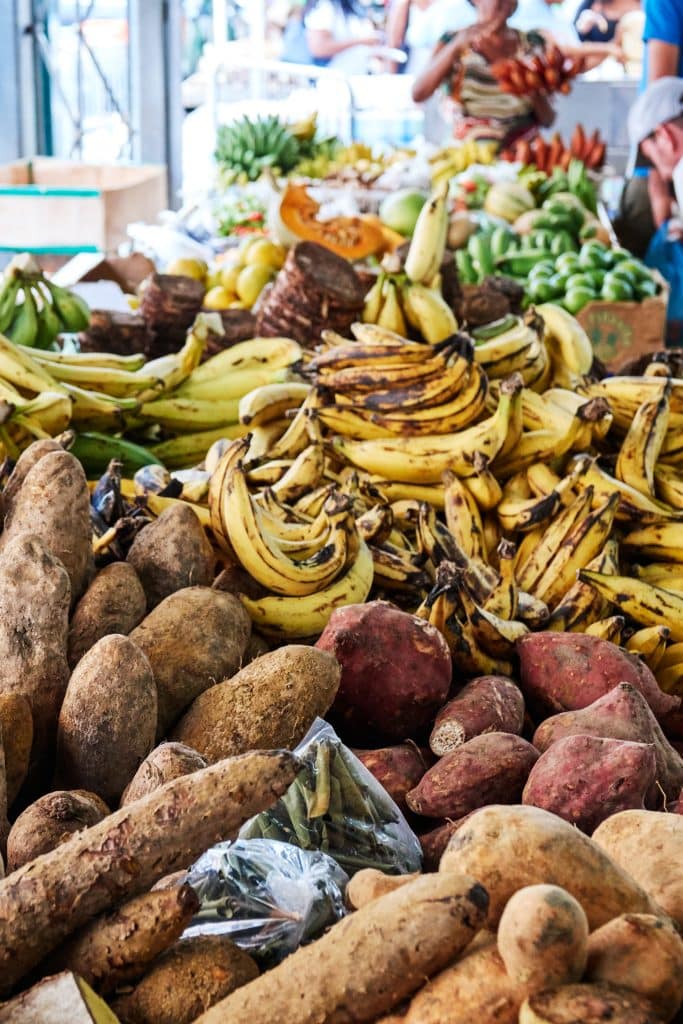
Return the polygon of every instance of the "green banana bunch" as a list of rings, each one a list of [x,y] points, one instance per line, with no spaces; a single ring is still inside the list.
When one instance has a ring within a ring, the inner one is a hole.
[[[39,326],[37,308],[30,288],[23,284],[23,302],[16,309],[14,317],[5,335],[15,344],[31,347],[35,344]]]
[[[63,329],[70,333],[76,333],[85,330],[90,324],[90,310],[84,300],[79,296],[51,282],[45,280],[44,282],[48,288],[54,308],[63,325]]]

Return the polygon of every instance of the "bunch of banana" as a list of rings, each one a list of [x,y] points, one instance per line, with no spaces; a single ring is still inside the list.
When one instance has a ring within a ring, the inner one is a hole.
[[[382,271],[366,297],[362,317],[365,323],[374,324],[405,337],[410,326],[428,343],[435,344],[456,333],[458,325],[452,310],[440,292],[440,269],[445,253],[448,229],[447,186],[442,186],[427,201],[420,212],[405,260],[404,272],[399,274]]]
[[[472,140],[467,140],[460,144],[443,147],[429,158],[433,186],[444,182],[449,182],[451,178],[467,169],[474,164],[488,165],[494,162],[497,154],[497,147],[495,143]]]
[[[51,349],[60,333],[84,331],[90,321],[90,310],[79,296],[49,281],[42,272],[40,267],[32,256],[25,254],[15,258],[7,267],[0,283],[0,332],[17,344],[40,349]]]

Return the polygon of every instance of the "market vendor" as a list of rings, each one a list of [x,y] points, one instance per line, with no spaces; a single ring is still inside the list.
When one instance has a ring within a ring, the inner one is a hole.
[[[679,212],[683,209],[683,78],[667,76],[652,83],[633,105],[629,115],[629,135],[632,143],[654,167],[663,183],[672,204],[675,198]],[[673,229],[680,240],[683,236],[683,223],[676,219]]]
[[[556,115],[548,97],[543,91],[518,96],[503,92],[491,69],[495,61],[525,56],[543,50],[545,44],[541,34],[521,32],[510,27],[508,21],[517,9],[517,0],[475,0],[477,16],[474,24],[460,31],[446,33],[435,47],[429,66],[416,78],[413,88],[413,97],[416,102],[424,102],[442,87],[446,91],[447,101],[452,108],[455,137],[461,139],[493,140],[503,148],[520,139],[529,139],[538,134],[539,128],[551,126]]]

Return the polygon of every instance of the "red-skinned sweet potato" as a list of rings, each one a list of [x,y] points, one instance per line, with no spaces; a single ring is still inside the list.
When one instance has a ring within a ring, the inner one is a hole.
[[[403,812],[407,811],[406,794],[418,785],[428,767],[418,748],[413,744],[406,743],[400,745],[373,750],[354,750],[354,753],[386,790]]]
[[[441,857],[445,850],[451,837],[469,816],[463,818],[445,821],[437,827],[419,836],[423,857],[423,870],[429,872],[438,870]]]
[[[476,809],[488,804],[518,803],[530,771],[538,758],[538,753],[530,743],[518,736],[499,732],[493,732],[476,737],[438,761],[407,796],[408,807],[416,813],[431,817],[461,818]]]
[[[476,736],[496,731],[520,735],[524,724],[524,701],[521,691],[511,680],[503,676],[484,676],[469,681],[459,693],[440,710],[436,718],[430,738],[430,747],[437,756],[444,756]]]
[[[383,601],[376,601],[361,605],[350,605],[334,611],[316,646],[333,654],[342,666],[341,682],[333,710],[335,719],[341,723],[345,734],[350,735],[360,742],[379,735],[390,740],[401,741],[412,736],[429,723],[437,709],[445,702],[449,691],[452,669],[450,653],[442,634],[428,623]]]
[[[573,633],[539,632],[523,636],[517,643],[522,691],[532,705],[547,715],[586,707],[622,682],[628,682],[643,694],[658,720],[680,706],[680,699],[661,691],[653,674],[641,659],[609,642],[587,634]]]
[[[645,796],[654,782],[656,770],[654,746],[650,745],[583,735],[567,737],[552,745],[531,770],[522,798],[524,804],[540,807],[556,814],[589,834],[605,819],[622,810],[643,808]]]
[[[584,735],[623,740],[654,745],[657,768],[655,782],[646,799],[646,806],[652,809],[660,808],[663,802],[674,801],[683,786],[683,759],[667,740],[643,695],[628,683],[621,683],[584,709],[566,712],[548,719],[539,726],[533,737],[533,744],[542,754],[560,740],[572,735]]]

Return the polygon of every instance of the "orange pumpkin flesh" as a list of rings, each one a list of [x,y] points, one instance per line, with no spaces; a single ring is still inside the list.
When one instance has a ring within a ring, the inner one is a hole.
[[[308,194],[304,185],[288,184],[283,194],[280,205],[280,216],[285,227],[302,240],[316,242],[326,247],[338,255],[350,260],[358,260],[381,250],[385,244],[383,233],[377,225],[361,217],[339,217],[325,221],[317,221],[316,216],[321,206]]]

